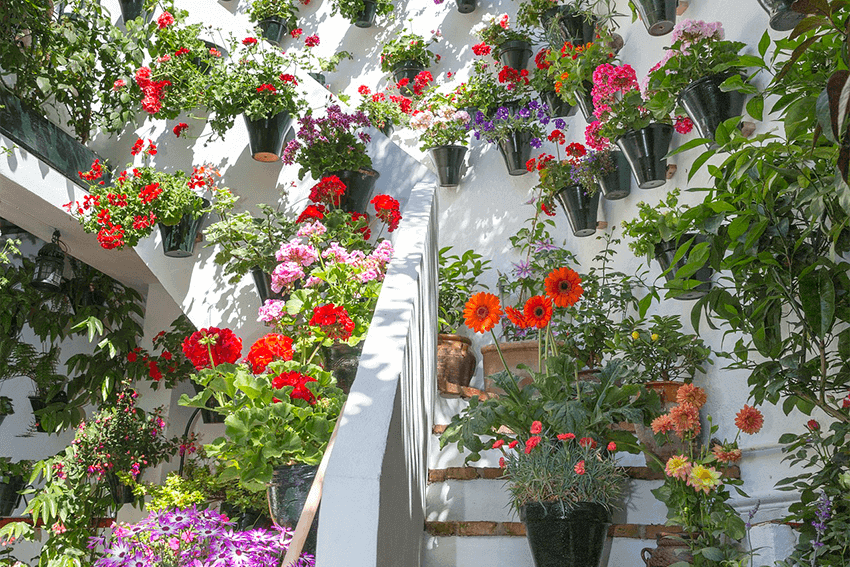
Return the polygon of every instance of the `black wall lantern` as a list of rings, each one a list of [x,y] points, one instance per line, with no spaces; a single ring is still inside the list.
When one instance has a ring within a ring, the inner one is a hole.
[[[57,292],[61,290],[64,268],[65,254],[59,244],[60,240],[60,232],[55,230],[50,243],[44,245],[39,251],[35,260],[35,266],[33,278],[31,283],[33,287],[41,291],[48,292]]]

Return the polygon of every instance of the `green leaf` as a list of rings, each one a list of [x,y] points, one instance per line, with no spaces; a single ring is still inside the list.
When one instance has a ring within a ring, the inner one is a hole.
[[[771,39],[767,31],[765,31],[762,36],[758,44],[758,51],[760,56],[764,57],[771,43]]]
[[[748,102],[746,106],[747,113],[753,118],[760,121],[763,120],[764,100],[763,96],[757,95],[751,98]]]
[[[820,338],[824,338],[830,331],[834,323],[835,307],[835,286],[827,269],[820,269],[809,273],[800,278],[800,300],[808,324],[814,334]]]
[[[713,547],[701,548],[700,552],[707,560],[719,562],[723,560],[724,556],[722,552],[719,548]]]

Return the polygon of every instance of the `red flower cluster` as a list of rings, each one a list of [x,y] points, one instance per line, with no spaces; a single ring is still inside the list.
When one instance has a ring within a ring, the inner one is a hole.
[[[124,245],[124,229],[119,225],[117,226],[111,226],[107,228],[105,227],[98,232],[96,237],[100,245],[105,249],[112,249],[120,247]]]
[[[175,23],[174,17],[167,11],[162,13],[157,20],[157,24],[159,29],[164,29],[169,26]]]
[[[319,45],[320,41],[318,35],[310,35],[305,38],[305,45],[308,47],[314,47]]]
[[[346,340],[350,338],[355,325],[346,310],[344,306],[336,306],[332,302],[324,305],[313,308],[313,315],[309,322],[309,325],[321,327],[328,337],[335,339]]]
[[[174,55],[177,56],[185,55],[190,53],[189,49],[185,47],[181,47],[176,51]]]
[[[566,143],[566,138],[563,132],[558,129],[554,129],[548,136],[548,140],[562,145]]]
[[[361,219],[365,220],[364,226],[357,230],[363,235],[363,240],[368,240],[371,236],[371,231],[368,225],[369,216],[367,214],[356,212],[351,212],[350,217],[349,224],[354,225]]]
[[[535,57],[535,63],[537,68],[542,70],[546,70],[551,66],[551,62],[547,61],[547,58],[551,50],[547,48],[542,48]]]
[[[508,66],[504,66],[497,76],[500,83],[507,83],[510,85],[518,85],[522,84],[527,85],[529,84],[528,71],[524,69],[519,71]]]
[[[295,39],[299,38],[303,33],[303,29],[301,28],[296,28],[290,32],[291,38]]]
[[[675,121],[674,127],[676,132],[680,134],[686,134],[690,133],[694,126],[693,122],[689,117],[685,116],[676,116]]]
[[[473,54],[480,56],[489,55],[491,52],[491,47],[482,42],[482,43],[474,45],[472,48]]]
[[[335,175],[323,177],[320,182],[313,186],[310,191],[309,199],[315,203],[323,203],[329,205],[339,206],[340,202],[340,198],[346,190],[346,185]]]
[[[135,215],[132,227],[136,230],[140,230],[148,228],[154,225],[156,221],[156,215],[152,212],[148,215]]]
[[[298,83],[295,76],[291,74],[280,74],[279,79],[284,83],[291,83],[297,87]]]
[[[412,106],[412,102],[410,99],[403,96],[395,95],[390,95],[390,100],[398,105],[402,112],[409,115],[413,110]]]
[[[176,137],[180,137],[181,133],[187,129],[188,129],[188,124],[183,122],[181,122],[173,128],[173,133],[174,133]]]
[[[292,340],[290,337],[280,334],[271,333],[259,339],[252,345],[246,358],[251,367],[254,374],[260,374],[266,371],[268,364],[276,360],[292,361],[293,355]]]
[[[291,385],[293,389],[289,394],[290,399],[301,399],[306,401],[312,405],[316,403],[317,397],[305,385],[309,382],[318,382],[315,378],[294,371],[291,371],[280,374],[272,379],[272,387],[276,389],[281,389]],[[280,402],[278,398],[272,398],[275,403]]]
[[[533,158],[529,159],[526,163],[526,167],[527,171],[531,172],[535,170],[542,171],[546,166],[549,162],[555,159],[553,155],[549,154],[541,153],[537,158]]]
[[[162,192],[158,182],[152,184],[146,185],[139,194],[140,199],[143,204],[148,204],[154,200],[159,197]]]
[[[365,85],[360,85],[358,88],[358,93],[363,96],[367,96],[371,94],[371,91],[369,87]]]
[[[88,181],[92,181],[100,178],[103,174],[103,169],[99,159],[95,159],[90,170],[84,173],[85,172],[78,171],[78,174],[81,179]]]
[[[273,85],[269,84],[265,83],[267,84],[262,84],[261,86],[256,88],[256,92],[260,93],[264,91],[268,91],[273,94],[275,94],[277,90]]]
[[[376,216],[388,225],[388,233],[393,231],[397,228],[402,217],[399,211],[399,202],[395,199],[387,195],[378,195],[369,202],[375,205],[376,212]]]
[[[192,363],[197,371],[223,363],[233,363],[241,356],[242,342],[230,329],[212,327],[202,329],[185,338],[182,346],[183,352]],[[211,344],[203,344],[199,341],[207,337],[212,337],[215,341]]]
[[[296,220],[296,224],[300,224],[306,221],[319,220],[324,219],[324,214],[327,210],[324,205],[313,205],[311,204],[306,207]]]
[[[421,95],[429,83],[433,81],[433,77],[431,73],[427,70],[421,72],[415,77],[413,89],[414,94]]]
[[[142,67],[135,73],[135,80],[143,93],[143,98],[141,104],[144,110],[152,115],[158,113],[162,107],[162,99],[165,87],[169,86],[173,83],[167,80],[157,81],[152,80],[152,70],[148,67]]]
[[[242,40],[242,44],[248,46],[252,45],[257,44],[257,39],[252,37],[247,37]]]

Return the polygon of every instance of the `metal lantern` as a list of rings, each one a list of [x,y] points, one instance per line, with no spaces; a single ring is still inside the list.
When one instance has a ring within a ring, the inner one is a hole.
[[[63,278],[65,254],[59,245],[60,232],[57,229],[53,234],[51,242],[43,246],[39,251],[35,260],[35,266],[33,278],[31,282],[32,286],[41,291],[48,292],[55,292],[60,291]]]

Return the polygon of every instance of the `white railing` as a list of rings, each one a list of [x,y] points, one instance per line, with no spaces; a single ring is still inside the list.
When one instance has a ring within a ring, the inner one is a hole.
[[[395,252],[379,297],[371,327],[365,342],[356,378],[349,395],[325,478],[319,521],[317,567],[419,566],[421,561],[421,545],[425,515],[425,489],[427,478],[427,444],[430,433],[435,387],[437,296],[437,237],[435,184],[430,180],[415,184],[403,212],[404,220],[394,241]]]

